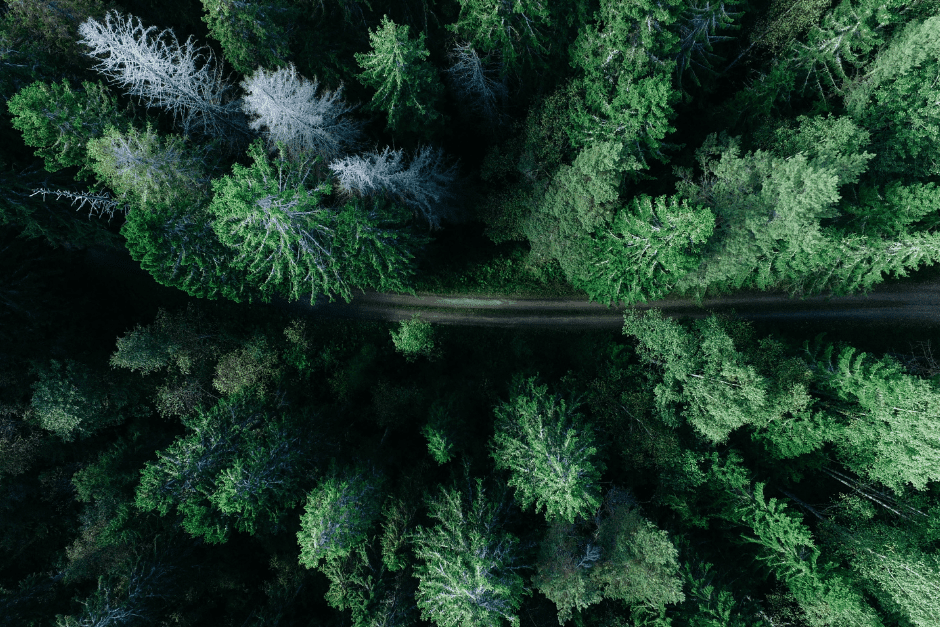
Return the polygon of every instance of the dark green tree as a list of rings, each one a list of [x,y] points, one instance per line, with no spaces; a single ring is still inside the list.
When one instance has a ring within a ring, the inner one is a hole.
[[[271,0],[261,3],[246,3],[235,0],[203,0],[203,6],[206,12],[202,19],[207,25],[211,36],[219,42],[226,60],[240,73],[249,74],[260,66],[272,68],[284,64],[289,55],[288,38],[292,23],[296,18],[296,6],[282,0]]]

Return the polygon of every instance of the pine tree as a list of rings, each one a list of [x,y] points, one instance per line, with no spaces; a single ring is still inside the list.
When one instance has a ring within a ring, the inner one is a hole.
[[[402,164],[403,151],[386,148],[381,153],[373,151],[364,155],[352,155],[333,161],[329,165],[343,189],[362,195],[386,194],[412,208],[433,228],[439,227],[444,219],[455,216],[453,187],[457,176],[458,164],[448,164],[442,149],[423,146],[416,153],[406,168]]]
[[[904,372],[899,363],[888,356],[877,360],[846,346],[836,353],[835,346],[829,345],[809,356],[818,389],[824,393],[823,402],[830,414],[832,439],[836,442],[840,460],[855,472],[899,491],[911,484],[917,490],[924,490],[930,482],[940,480],[940,449],[932,435],[940,424],[940,395],[929,382]]]
[[[308,454],[302,433],[284,416],[276,417],[248,393],[224,399],[207,411],[199,410],[194,415],[182,419],[188,431],[159,453],[155,462],[148,462],[143,469],[136,497],[137,507],[145,511],[156,511],[162,516],[175,509],[182,517],[183,528],[211,543],[225,542],[233,530],[249,533],[276,532],[282,528],[284,516],[300,501],[301,477],[310,470],[315,458]]]
[[[67,80],[63,79],[62,84],[35,82],[21,89],[8,100],[7,106],[13,117],[12,126],[23,133],[23,139],[27,145],[37,148],[36,154],[44,159],[46,171],[55,172],[62,168],[79,166],[78,178],[86,178],[89,171],[86,145],[89,140],[99,137],[110,127],[127,128],[131,125],[129,119],[119,111],[114,98],[102,83],[82,82],[82,90],[73,90]]]
[[[678,49],[678,38],[668,29],[677,19],[678,7],[646,0],[625,5],[615,0],[603,0],[593,23],[584,24],[569,51],[571,65],[581,71],[576,83],[578,97],[571,102],[569,136],[574,146],[585,147],[601,142],[617,142],[623,145],[625,153],[632,158],[631,169],[647,168],[648,158],[665,159],[661,152],[663,138],[673,130],[669,123],[674,114],[672,108],[679,96],[672,86],[673,61]]]
[[[879,52],[863,79],[852,85],[846,97],[846,107],[853,117],[875,134],[875,151],[878,155],[873,168],[876,173],[887,178],[903,174],[923,177],[940,173],[940,160],[936,147],[940,139],[940,117],[935,104],[940,96],[940,89],[933,80],[940,64],[940,17],[934,16],[922,22],[911,22]]]
[[[515,489],[516,499],[523,508],[534,504],[537,511],[544,511],[548,521],[562,519],[572,523],[577,517],[590,517],[601,504],[599,483],[604,464],[598,460],[592,429],[584,424],[576,411],[577,403],[567,402],[558,395],[549,394],[547,386],[537,386],[534,379],[528,379],[518,387],[510,401],[496,408],[496,432],[491,444],[491,454],[496,468],[510,470],[509,485]]]
[[[269,146],[274,147],[283,142],[292,158],[299,159],[305,152],[317,155],[328,161],[336,158],[356,146],[362,125],[346,116],[354,108],[345,104],[341,98],[342,86],[334,91],[325,91],[317,96],[319,84],[317,80],[309,81],[298,75],[294,65],[269,72],[260,67],[249,77],[242,81],[241,86],[245,93],[242,106],[247,114],[254,119],[249,126],[255,130],[266,129]]]
[[[97,70],[111,80],[125,88],[128,94],[138,97],[148,106],[157,106],[170,111],[180,123],[184,134],[195,130],[224,140],[238,146],[248,135],[239,100],[229,98],[231,86],[224,80],[221,69],[207,49],[196,47],[191,38],[181,45],[170,28],[154,34],[155,27],[144,27],[140,19],[112,11],[106,15],[103,23],[90,18],[80,26],[81,42],[90,49],[87,54],[98,60]]]
[[[675,197],[661,197],[654,199],[644,195],[632,199],[630,204],[618,211],[609,225],[592,238],[585,238],[583,245],[586,250],[582,268],[575,267],[570,278],[575,286],[584,289],[593,300],[609,304],[622,302],[627,304],[656,299],[668,294],[686,274],[697,268],[700,262],[700,248],[710,237],[714,228],[714,216],[708,209],[691,206]]]
[[[419,583],[416,598],[422,619],[432,621],[441,627],[454,627],[471,624],[483,627],[498,627],[506,622],[516,626],[520,622],[516,615],[525,594],[522,577],[516,572],[521,566],[517,539],[502,529],[502,519],[505,513],[505,504],[501,501],[493,502],[486,497],[481,480],[472,481],[468,478],[466,491],[442,488],[439,494],[428,499],[429,515],[438,522],[431,528],[419,527],[414,534],[415,555],[418,561],[414,571]]]
[[[420,135],[427,135],[441,120],[441,114],[436,110],[437,102],[442,95],[443,89],[434,67],[425,60],[428,54],[425,44],[425,36],[422,32],[414,42],[408,38],[409,26],[398,26],[384,15],[381,24],[376,30],[369,33],[372,51],[364,54],[357,53],[355,57],[363,72],[358,76],[363,85],[377,90],[367,108],[373,111],[385,111],[388,115],[387,121],[389,129],[398,132],[414,132]]]
[[[345,558],[366,541],[369,529],[381,513],[383,477],[363,467],[355,467],[344,473],[338,473],[326,478],[308,495],[297,538],[300,546],[300,563],[308,568],[317,568],[321,561]]]
[[[662,382],[655,387],[656,405],[661,419],[667,424],[678,425],[680,416],[688,420],[703,437],[713,443],[725,441],[732,431],[747,424],[764,424],[774,417],[769,415],[768,382],[735,347],[734,341],[716,317],[695,323],[695,332],[690,332],[676,321],[663,318],[661,312],[654,310],[642,317],[632,312],[625,317],[624,333],[635,336],[639,342],[638,353],[642,361],[662,368]]]
[[[734,23],[744,12],[727,10],[741,4],[741,0],[731,0],[727,2],[708,0],[697,0],[687,6],[673,26],[679,36],[679,50],[677,54],[677,74],[680,86],[684,74],[688,72],[696,85],[702,85],[698,73],[714,74],[713,64],[721,58],[713,52],[714,44],[735,39],[731,36],[720,35],[719,31],[729,29],[740,29],[740,25]]]
[[[156,206],[177,205],[207,195],[209,190],[209,174],[215,168],[209,147],[195,147],[178,136],[160,136],[148,126],[145,132],[132,128],[123,133],[112,126],[98,138],[88,141],[87,148],[90,169],[118,195],[118,202],[145,210]]]
[[[306,159],[298,163],[289,162],[283,154],[272,163],[268,158],[260,142],[255,141],[248,152],[254,162],[249,168],[234,164],[232,174],[213,181],[214,196],[208,211],[215,217],[213,227],[220,241],[235,252],[234,262],[245,269],[250,285],[266,298],[276,292],[294,300],[309,294],[312,302],[318,294],[338,293],[348,298],[350,288],[341,275],[333,251],[333,213],[322,204],[322,196],[330,191],[330,184],[311,181],[315,160]]]
[[[535,65],[540,56],[547,52],[545,29],[551,27],[553,19],[550,5],[542,0],[519,0],[513,3],[508,3],[497,0],[459,0],[461,7],[457,22],[447,27],[487,54],[495,52],[502,58],[507,70],[520,68],[524,64]]]
[[[203,7],[206,12],[202,19],[208,27],[210,33],[221,45],[226,60],[240,73],[248,74],[260,66],[272,67],[284,64],[289,55],[288,40],[292,19],[296,19],[296,8],[281,0],[268,0],[262,3],[248,3],[235,0],[203,0]]]

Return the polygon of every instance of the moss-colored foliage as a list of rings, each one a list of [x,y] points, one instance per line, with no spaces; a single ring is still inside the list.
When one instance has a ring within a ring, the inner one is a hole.
[[[528,379],[519,386],[508,403],[496,407],[496,432],[491,445],[491,452],[496,468],[509,470],[509,485],[515,488],[516,499],[524,509],[534,504],[536,511],[543,511],[549,521],[560,519],[571,522],[580,517],[590,517],[601,504],[599,481],[605,465],[599,459],[592,428],[584,423],[577,409],[577,403],[549,393],[547,387],[537,385],[534,379]]]
[[[13,127],[23,133],[23,139],[27,145],[37,148],[36,154],[44,159],[46,171],[52,172],[68,167],[79,166],[79,178],[87,178],[89,172],[86,146],[90,140],[100,136],[110,127],[124,129],[130,126],[130,120],[118,110],[114,97],[102,83],[82,82],[82,90],[74,90],[66,79],[60,84],[35,82],[21,89],[8,100],[7,106],[13,117]]]
[[[69,359],[64,363],[51,359],[48,364],[37,367],[38,382],[34,383],[31,405],[41,427],[68,441],[87,437],[104,428],[118,424],[126,418],[121,412],[129,400],[118,390],[112,390],[105,377],[88,366]]]
[[[409,26],[396,24],[386,16],[382,17],[381,25],[369,33],[372,50],[368,53],[356,54],[356,59],[363,72],[357,76],[363,85],[377,90],[368,106],[368,110],[386,112],[388,128],[394,131],[428,136],[443,120],[437,109],[438,101],[443,93],[443,86],[435,68],[425,59],[429,54],[425,45],[425,34],[421,32],[416,40],[409,39]]]
[[[288,37],[296,12],[296,5],[282,0],[271,0],[260,3],[246,3],[235,0],[202,0],[206,13],[202,19],[207,25],[211,36],[219,42],[226,60],[240,73],[249,74],[259,66],[271,68],[284,64],[289,55]]]
[[[448,25],[449,29],[467,40],[480,50],[489,53],[497,53],[504,67],[503,72],[517,71],[522,67],[537,67],[551,45],[549,39],[554,19],[551,4],[535,0],[519,0],[513,3],[501,2],[497,0],[460,0],[460,13],[456,23]]]
[[[277,376],[277,355],[261,335],[252,339],[240,348],[221,356],[215,370],[215,376],[213,380],[213,386],[224,396],[238,394],[251,388],[255,389],[259,395],[263,396],[267,390],[271,378]]]

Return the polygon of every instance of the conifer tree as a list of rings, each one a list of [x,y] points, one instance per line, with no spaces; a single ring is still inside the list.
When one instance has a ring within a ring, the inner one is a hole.
[[[343,473],[336,473],[324,479],[307,497],[305,512],[301,518],[301,529],[297,535],[300,548],[300,563],[308,568],[316,568],[324,558],[328,561],[348,556],[367,540],[367,532],[380,515],[382,502],[382,477],[374,472],[363,467],[355,467]]]
[[[158,106],[171,112],[181,125],[184,135],[195,130],[237,145],[247,137],[247,129],[238,100],[230,97],[231,85],[226,82],[210,51],[196,46],[190,37],[181,45],[170,28],[154,34],[155,27],[145,27],[139,18],[112,11],[107,14],[103,22],[90,18],[80,26],[81,42],[90,49],[87,54],[98,60],[97,70],[111,80],[125,88],[128,94],[138,97],[148,106]]]
[[[130,121],[119,111],[114,98],[103,84],[84,81],[81,90],[73,90],[67,80],[63,79],[62,84],[35,82],[23,88],[8,100],[7,106],[13,117],[12,126],[22,132],[25,144],[37,148],[36,154],[44,159],[46,171],[53,172],[65,167],[79,166],[78,178],[86,178],[89,171],[86,147],[89,140],[99,137],[110,127],[122,129],[130,127]]]
[[[414,571],[418,581],[416,600],[423,619],[432,621],[441,627],[454,627],[470,624],[486,627],[498,627],[505,624],[519,625],[517,613],[525,593],[522,577],[517,572],[521,565],[517,538],[502,529],[506,505],[502,500],[490,500],[485,493],[481,480],[470,481],[464,490],[442,488],[438,494],[428,499],[429,514],[437,523],[431,528],[419,527],[414,534],[415,555],[418,561]]]
[[[497,0],[459,0],[461,6],[458,21],[447,28],[469,41],[473,46],[486,53],[498,52],[507,70],[516,69],[525,63],[533,65],[548,49],[545,30],[552,25],[551,5],[543,0],[519,0],[513,3],[508,3]]]
[[[259,67],[274,67],[284,64],[289,55],[288,38],[292,18],[296,18],[296,8],[283,0],[267,0],[261,3],[256,2],[248,3],[235,0],[203,0],[202,4],[206,13],[202,18],[208,27],[210,33],[220,44],[226,59],[236,71],[246,75]]]
[[[390,129],[397,132],[414,132],[426,136],[441,120],[441,114],[435,109],[444,89],[435,70],[425,59],[429,54],[425,46],[425,36],[422,32],[415,41],[408,38],[409,26],[399,26],[384,15],[381,24],[376,30],[369,33],[372,51],[364,54],[356,53],[356,59],[363,71],[358,77],[363,85],[377,90],[367,108],[373,111],[384,111],[388,114],[387,122]]]
[[[500,119],[500,106],[507,96],[506,84],[493,78],[494,70],[489,63],[480,57],[471,43],[456,43],[452,51],[452,65],[446,70],[451,82],[462,103],[491,123],[498,123]]]
[[[354,108],[345,104],[341,98],[342,86],[334,91],[325,90],[317,96],[319,82],[315,79],[310,81],[298,75],[294,65],[271,71],[259,68],[249,77],[242,81],[241,86],[245,93],[242,106],[247,114],[253,118],[249,126],[255,130],[266,129],[269,147],[275,147],[281,142],[293,158],[298,159],[305,153],[317,155],[328,161],[337,158],[356,145],[362,125],[346,116]]]
[[[590,517],[601,504],[599,482],[604,466],[597,458],[597,450],[591,428],[585,425],[576,410],[578,404],[565,400],[557,394],[549,394],[547,386],[537,386],[534,379],[528,379],[518,387],[510,401],[496,408],[496,432],[491,444],[491,453],[496,468],[510,470],[508,484],[515,489],[516,499],[523,508],[534,504],[537,511],[544,511],[548,521],[562,519],[572,523],[577,517]]]
[[[632,303],[660,298],[670,292],[686,274],[697,268],[701,261],[700,250],[714,230],[714,216],[708,209],[691,206],[675,197],[661,197],[654,199],[644,195],[632,199],[629,204],[618,211],[609,225],[594,236],[584,238],[582,245],[585,252],[580,267],[574,264],[569,277],[573,284],[585,290],[593,300],[605,303]]]
[[[298,163],[290,163],[283,154],[272,163],[257,140],[248,151],[254,162],[249,168],[234,164],[232,174],[213,181],[214,196],[209,210],[215,217],[213,227],[220,241],[235,252],[234,262],[244,268],[253,287],[266,297],[277,292],[294,300],[308,294],[313,299],[320,293],[338,293],[348,296],[349,288],[341,276],[333,250],[333,213],[322,204],[322,196],[330,191],[329,184],[312,181],[314,161],[307,159]]]

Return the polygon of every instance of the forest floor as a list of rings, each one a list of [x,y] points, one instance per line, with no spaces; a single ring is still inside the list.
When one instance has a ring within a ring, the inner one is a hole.
[[[794,298],[782,293],[754,291],[740,291],[733,295],[706,299],[700,302],[693,299],[669,298],[635,306],[639,310],[657,308],[669,317],[700,318],[715,313],[726,313],[742,319],[767,322],[794,323],[840,323],[877,326],[940,327],[940,271],[929,267],[908,278],[890,280],[875,287],[871,294],[862,296]],[[580,299],[564,298],[525,298],[463,295],[457,296],[420,293],[415,295],[368,292],[359,291],[348,304],[338,297],[332,302],[321,296],[311,305],[309,301],[275,302],[274,306],[307,315],[376,320],[397,321],[410,318],[416,314],[426,321],[451,325],[549,328],[579,330],[622,328],[625,308],[610,307]],[[93,248],[86,253],[86,262],[97,272],[104,271],[114,279],[133,285],[137,293],[146,284],[157,290],[164,290],[124,252]]]

